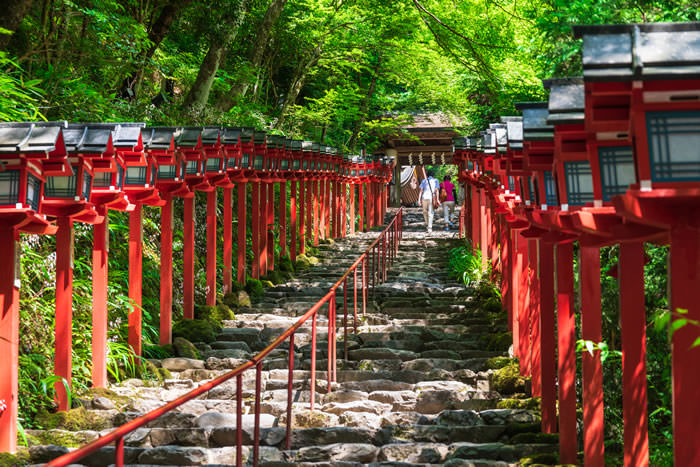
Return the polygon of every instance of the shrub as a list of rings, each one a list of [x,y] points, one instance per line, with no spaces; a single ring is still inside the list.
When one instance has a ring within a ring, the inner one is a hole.
[[[199,319],[187,320],[183,319],[175,323],[173,327],[173,338],[178,337],[182,337],[191,342],[201,342],[210,343],[215,340],[220,330],[220,328],[211,323],[209,320]]]
[[[251,278],[247,280],[245,291],[249,294],[252,301],[255,302],[261,299],[264,293],[264,289],[261,281],[256,279]]]

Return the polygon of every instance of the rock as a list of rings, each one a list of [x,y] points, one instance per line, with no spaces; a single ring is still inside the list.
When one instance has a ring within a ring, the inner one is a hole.
[[[175,337],[173,341],[173,347],[174,347],[176,356],[181,357],[193,359],[200,359],[199,351],[197,349],[192,343],[186,339],[182,337]]]
[[[351,360],[399,360],[406,361],[415,359],[418,355],[414,352],[381,347],[375,348],[362,348],[354,350],[348,352],[348,358]]]
[[[343,413],[339,417],[339,423],[345,426],[352,427],[362,427],[375,429],[380,427],[382,420],[380,416],[373,413],[365,412],[358,412],[348,411]]]
[[[217,350],[212,350],[204,353],[204,357],[207,359],[211,358],[226,359],[232,359],[247,360],[250,356],[250,352],[244,350],[238,349],[219,349]]]
[[[403,362],[401,369],[404,370],[409,370],[423,372],[429,372],[434,369],[441,369],[449,371],[455,371],[458,367],[458,361],[454,360],[425,358],[417,358],[412,360]]]
[[[381,426],[398,425],[414,425],[420,423],[424,423],[426,418],[424,415],[414,411],[408,411],[406,412],[394,412],[387,414],[383,414],[381,421]]]
[[[240,308],[250,308],[252,305],[251,299],[249,295],[246,291],[242,290],[237,292],[236,296],[237,300],[237,306]]]
[[[327,413],[318,410],[312,411],[308,409],[297,409],[292,411],[292,426],[294,429],[313,428],[320,428],[337,425],[338,423],[338,415]],[[279,417],[279,424],[286,426],[287,424],[286,412]]]
[[[324,404],[332,402],[337,402],[341,403],[357,401],[362,400],[366,400],[368,397],[368,393],[362,391],[350,390],[339,390],[341,391],[336,391],[323,395],[322,400]]]
[[[391,410],[392,406],[375,401],[367,400],[363,401],[357,401],[342,403],[333,402],[325,405],[322,408],[323,411],[340,415],[345,412],[349,411],[356,412],[367,412],[380,415]]]
[[[30,458],[33,463],[42,464],[46,463],[69,452],[68,448],[63,446],[49,445],[41,445],[37,446],[31,446],[29,449],[29,454]]]
[[[325,445],[343,442],[348,443],[373,444],[374,440],[375,432],[363,427],[357,428],[353,427],[335,426],[336,427],[318,428],[300,429],[292,431],[292,449],[298,449],[306,446],[319,445]]]
[[[440,425],[453,425],[466,426],[483,425],[483,421],[477,412],[470,410],[444,410],[436,417],[435,422]]]
[[[465,392],[471,389],[468,385],[458,381],[426,381],[422,382],[415,383],[415,389],[417,392],[431,390],[439,390],[457,392]]]
[[[344,382],[343,387],[347,389],[371,392],[378,391],[395,391],[412,390],[415,385],[405,382],[388,380],[384,379],[376,379],[378,380],[354,381]]]
[[[509,409],[494,409],[490,410],[485,410],[480,413],[481,418],[488,424],[500,425],[514,423],[535,423],[539,421],[539,417],[527,410]]]
[[[224,328],[218,339],[221,341],[245,342],[252,350],[260,350],[265,346],[260,338],[260,330],[248,328]]]
[[[228,414],[211,411],[212,412],[207,412],[197,417],[194,421],[195,426],[202,428],[207,428],[234,427],[237,425],[236,414]]]
[[[116,409],[115,404],[109,399],[105,397],[95,397],[90,403],[91,408],[95,410],[107,410]]]
[[[247,359],[233,358],[224,358],[208,357],[205,364],[206,369],[211,370],[230,370],[234,369],[248,361]]]
[[[456,405],[454,404],[465,399],[465,395],[463,394],[455,393],[449,390],[428,390],[420,393],[417,400],[415,410],[421,413],[428,414],[433,414],[438,413],[444,410],[450,409]]]
[[[145,451],[138,457],[138,462],[142,464],[175,465],[204,465],[208,463],[208,458],[206,449],[199,447],[159,446],[161,447],[152,448]]]
[[[431,443],[403,443],[401,444],[389,444],[382,447],[379,456],[379,461],[394,461],[410,463],[414,463],[441,464],[448,452],[448,446],[443,444]]]
[[[370,444],[337,443],[323,446],[312,446],[299,449],[295,461],[300,462],[339,461],[367,463],[374,462],[380,449]]]
[[[233,349],[242,350],[246,352],[251,352],[250,348],[246,342],[221,341],[220,341],[216,341],[211,344],[212,350],[224,350]]]
[[[169,358],[162,360],[162,364],[165,369],[172,371],[182,371],[190,369],[204,369],[205,365],[203,361],[189,358],[176,357],[174,358]]]

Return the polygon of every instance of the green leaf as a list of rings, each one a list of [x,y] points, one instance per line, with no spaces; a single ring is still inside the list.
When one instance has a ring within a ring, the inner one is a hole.
[[[595,347],[595,343],[592,341],[588,340],[586,341],[585,342],[585,346],[590,355],[593,356],[594,354]]]
[[[688,320],[684,318],[678,318],[680,319],[675,319],[671,324],[671,331],[672,335],[675,332],[688,324]]]
[[[697,337],[691,346],[691,349],[700,346],[700,337]]]

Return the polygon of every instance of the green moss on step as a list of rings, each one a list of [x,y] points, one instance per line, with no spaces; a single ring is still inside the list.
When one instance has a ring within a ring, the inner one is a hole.
[[[83,407],[78,408],[62,412],[50,413],[44,410],[38,413],[35,419],[35,423],[45,429],[54,429],[59,428],[71,431],[91,430],[98,431],[109,427],[109,421],[103,417],[94,412],[89,411]]]
[[[213,325],[209,320],[200,319],[186,320],[184,319],[177,322],[173,325],[173,337],[182,337],[191,342],[201,342],[210,343],[215,340],[220,330],[218,326]]]
[[[290,256],[283,256],[279,261],[279,270],[282,272],[288,273],[292,273],[293,274],[295,272],[293,263],[289,257]]]
[[[176,337],[173,341],[173,346],[175,347],[177,356],[180,357],[195,359],[200,359],[201,357],[199,352],[192,342],[182,337]]]
[[[530,410],[540,412],[541,410],[541,400],[538,396],[533,398],[519,399],[504,399],[500,400],[497,404],[497,409],[519,409]]]
[[[274,270],[269,272],[268,273],[265,277],[264,277],[262,282],[268,281],[273,284],[275,285],[280,284],[284,282],[284,278],[280,272],[279,270]]]
[[[245,289],[248,294],[253,302],[259,301],[262,297],[264,293],[264,289],[262,284],[260,280],[249,278],[247,281]]]
[[[495,371],[491,376],[491,383],[494,390],[502,394],[511,394],[525,391],[526,378],[521,376],[518,364],[512,363],[504,367]]]
[[[486,365],[487,369],[491,369],[496,370],[503,368],[509,365],[514,364],[517,362],[516,360],[508,357],[493,357],[487,360]]]
[[[558,464],[559,459],[557,454],[551,453],[544,453],[540,454],[535,454],[525,458],[520,459],[520,465],[524,467],[530,466],[533,467],[539,465],[554,465]]]
[[[512,334],[509,332],[504,332],[502,333],[495,333],[483,335],[480,339],[484,346],[486,350],[505,351],[509,348],[512,343]]]
[[[105,388],[90,388],[89,393],[93,398],[102,397],[106,398],[113,402],[117,408],[121,410],[124,406],[131,402],[129,398],[125,396],[120,395],[113,391],[109,389]]]
[[[534,433],[531,432],[527,433],[520,433],[512,437],[510,441],[511,444],[558,444],[559,440],[558,434],[554,433]]]
[[[36,432],[33,434],[26,436],[30,446],[35,445],[51,445],[64,446],[70,448],[79,447],[93,440],[94,436],[85,433],[62,430],[49,430],[51,431]],[[1,465],[8,465],[6,464],[0,464]]]
[[[520,433],[537,433],[541,431],[541,424],[537,423],[511,423],[511,424],[506,425],[505,435],[512,437]]]
[[[20,448],[17,453],[13,454],[7,453],[0,453],[0,465],[4,466],[21,467],[25,466],[30,465],[30,457],[28,452],[25,448]]]

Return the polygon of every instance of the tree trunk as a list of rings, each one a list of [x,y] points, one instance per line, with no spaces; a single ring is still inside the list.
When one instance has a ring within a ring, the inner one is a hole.
[[[300,64],[296,71],[294,79],[286,96],[280,111],[280,115],[274,127],[277,128],[281,128],[288,110],[296,101],[299,94],[302,90],[309,72],[313,66],[317,64],[320,58],[321,52],[321,48],[320,46],[315,49],[311,58],[306,62]]]
[[[360,109],[358,121],[355,123],[352,135],[348,143],[348,147],[352,149],[357,142],[358,137],[364,123],[366,121],[369,104],[375,90],[377,80],[381,66],[381,55],[379,55],[374,69],[372,78],[366,94]]]
[[[3,12],[0,16],[0,28],[3,28],[13,33],[17,30],[32,4],[32,0],[5,0],[3,7]],[[0,49],[5,50],[11,40],[12,34],[0,34]]]
[[[254,46],[249,59],[250,64],[252,69],[260,68],[273,26],[275,25],[287,1],[288,0],[272,0],[266,11],[265,15],[256,33],[255,39],[253,41]],[[251,83],[246,82],[242,82],[232,87],[231,95],[245,96]],[[230,100],[221,100],[224,106],[231,102]]]
[[[208,99],[216,74],[218,70],[228,42],[218,41],[213,41],[201,65],[195,82],[185,100],[184,104],[185,108],[204,107],[207,103]]]
[[[126,77],[123,81],[120,94],[126,97],[135,97],[143,80],[146,64],[152,57],[162,41],[167,34],[178,13],[193,0],[173,0],[168,3],[161,9],[160,13],[156,19],[152,24],[149,31],[148,38],[151,44],[149,48],[143,52],[137,61],[139,67],[133,72],[133,76]]]

